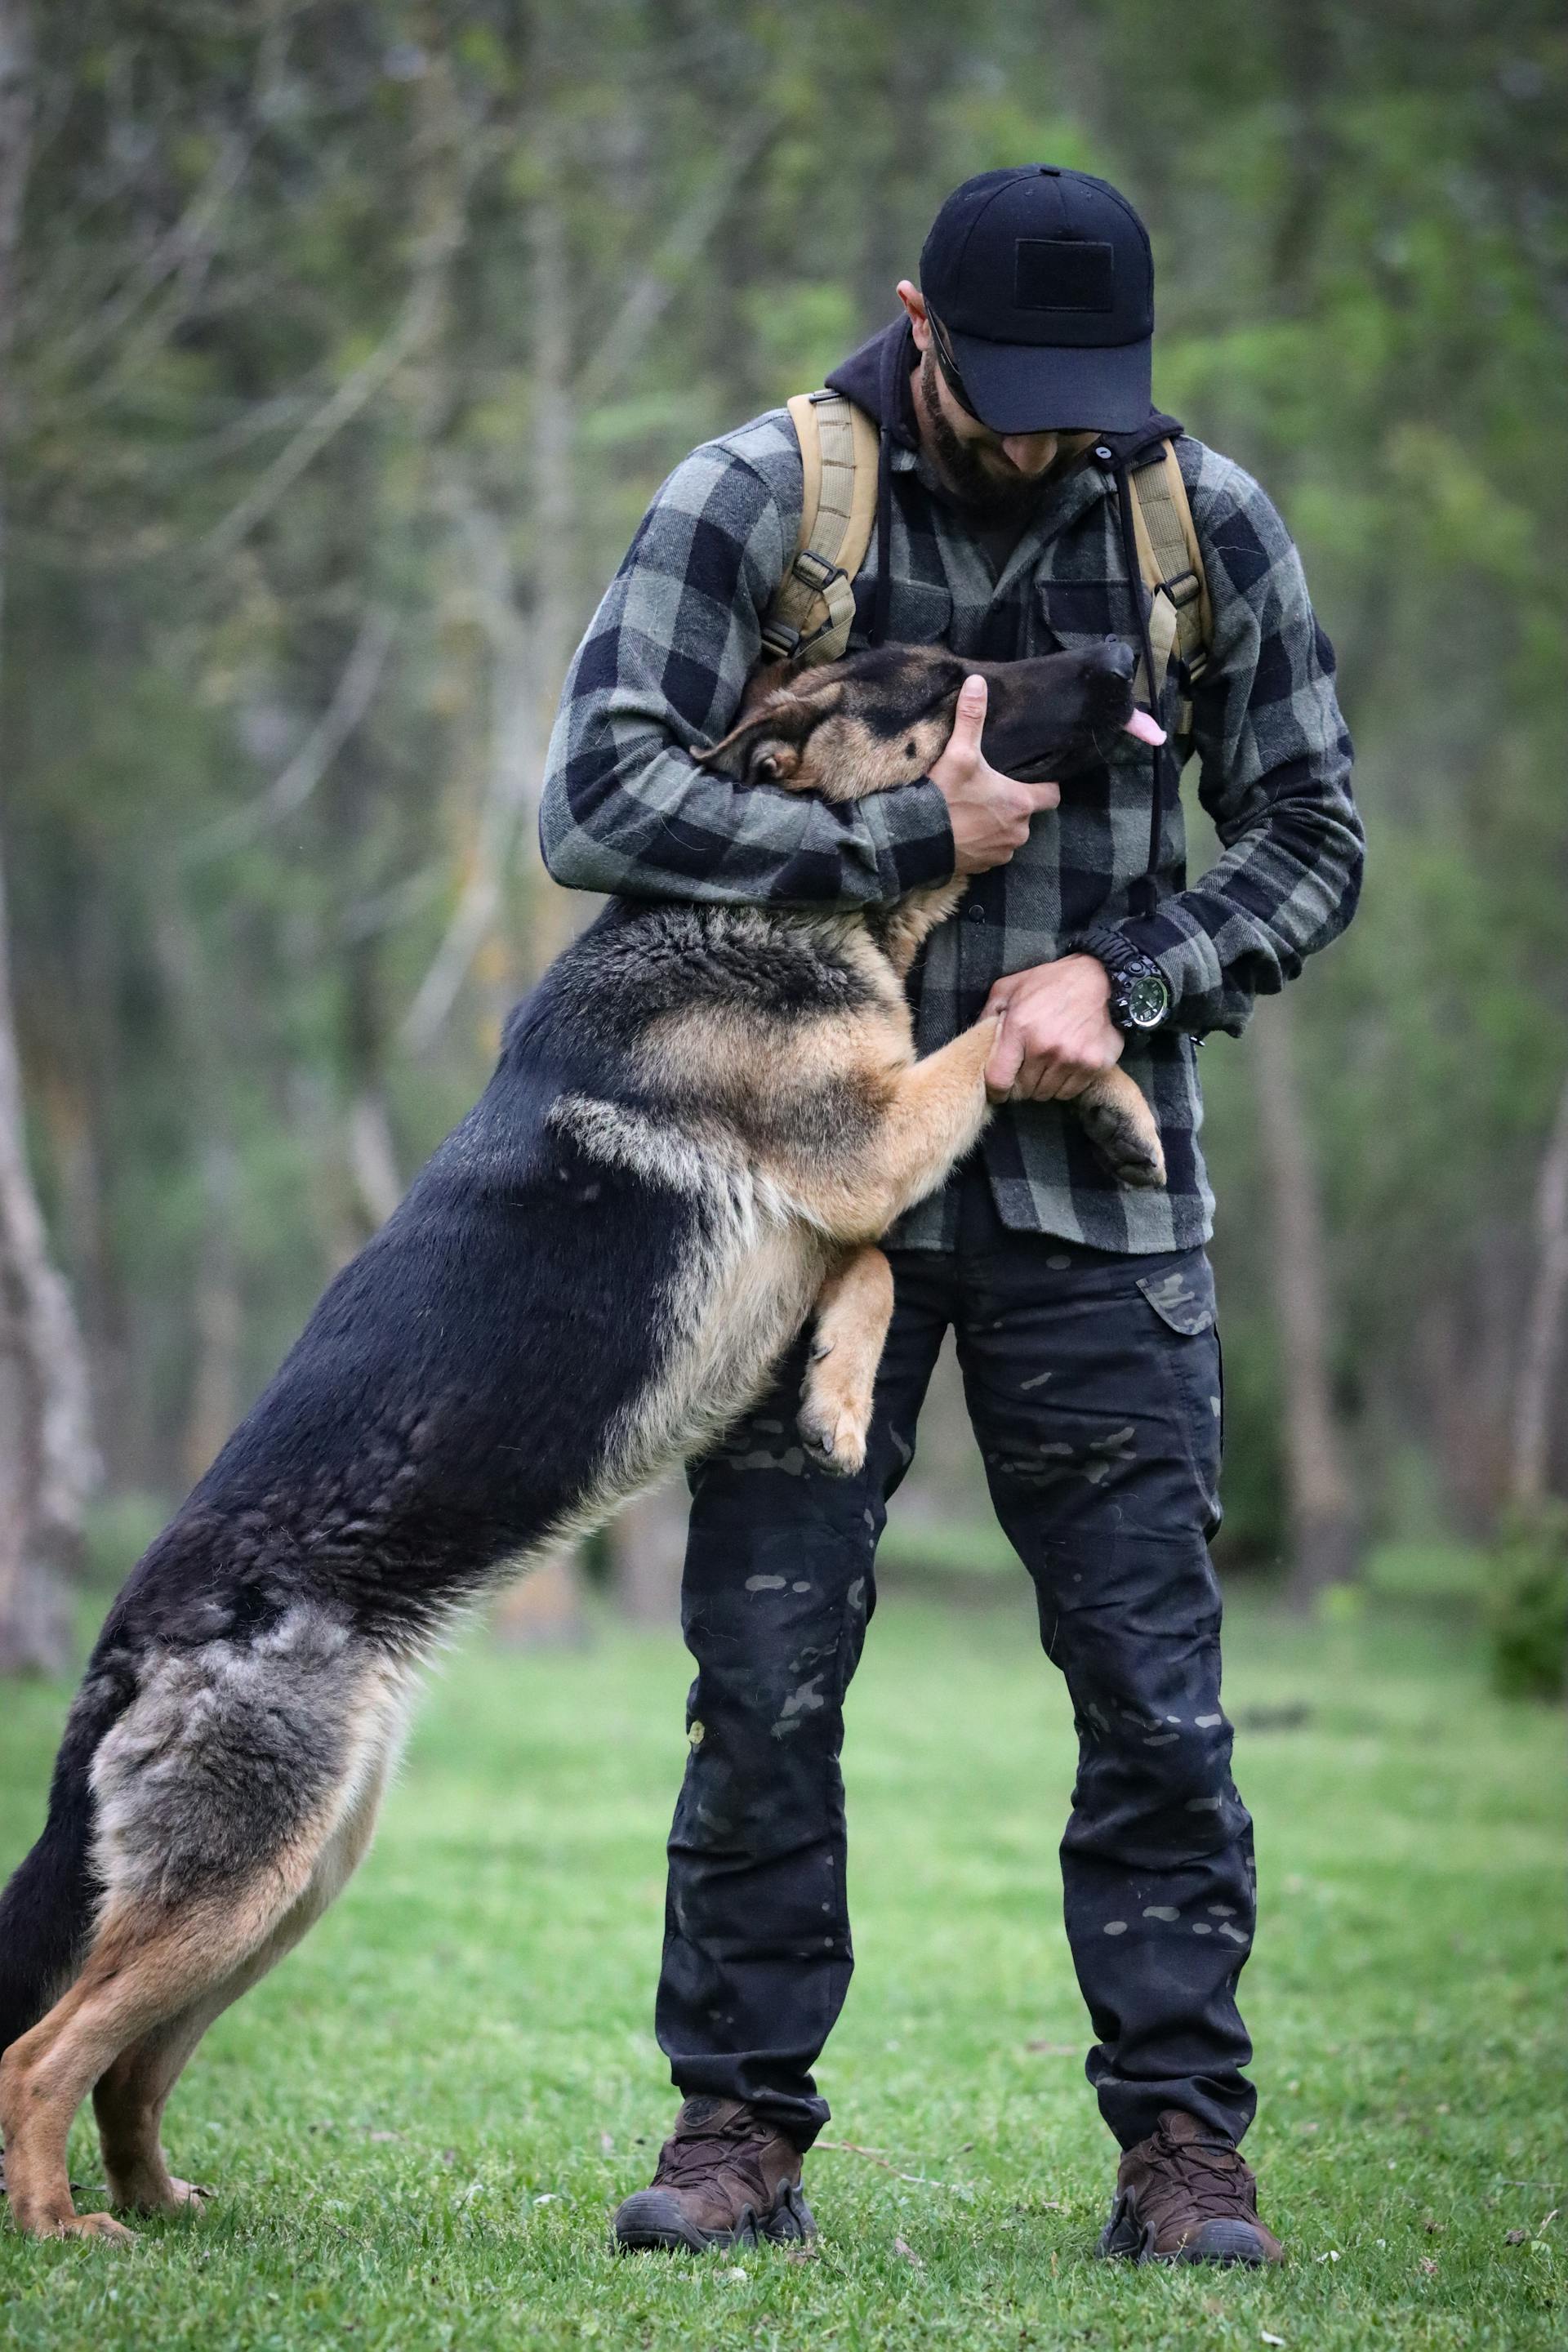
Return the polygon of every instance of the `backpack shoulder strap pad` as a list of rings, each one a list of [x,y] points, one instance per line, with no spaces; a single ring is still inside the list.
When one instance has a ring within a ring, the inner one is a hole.
[[[1183,690],[1177,716],[1177,732],[1189,732],[1192,722],[1190,686],[1203,677],[1214,628],[1207,581],[1186,489],[1173,441],[1165,440],[1151,460],[1129,476],[1134,535],[1142,582],[1151,593],[1150,637],[1157,676],[1152,685],[1140,675],[1135,689],[1157,704],[1172,654],[1177,658]]]
[[[837,659],[846,649],[854,618],[853,583],[869,547],[875,520],[879,438],[873,420],[841,394],[822,391],[792,398],[787,406],[800,445],[803,470],[803,509],[795,554],[763,619],[761,657],[764,662],[803,658],[814,663]]]

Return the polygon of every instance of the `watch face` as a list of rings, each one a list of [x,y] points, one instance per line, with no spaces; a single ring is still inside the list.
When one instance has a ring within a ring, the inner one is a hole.
[[[1163,1019],[1170,1003],[1170,990],[1162,976],[1143,975],[1131,980],[1127,992],[1128,1018],[1137,1027],[1152,1027]]]

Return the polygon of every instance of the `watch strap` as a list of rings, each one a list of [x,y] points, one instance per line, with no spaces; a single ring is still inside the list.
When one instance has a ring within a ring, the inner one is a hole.
[[[1107,1012],[1114,1024],[1121,1029],[1144,1032],[1159,1024],[1135,1022],[1131,1016],[1130,997],[1132,985],[1139,981],[1156,981],[1164,992],[1168,1011],[1171,992],[1165,975],[1153,959],[1115,929],[1103,926],[1091,926],[1065,943],[1063,953],[1084,952],[1097,959],[1106,970],[1111,984]]]

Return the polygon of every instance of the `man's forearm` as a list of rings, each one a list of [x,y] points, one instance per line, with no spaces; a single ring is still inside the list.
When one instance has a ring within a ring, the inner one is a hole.
[[[553,772],[541,812],[541,843],[547,869],[563,886],[625,896],[724,903],[858,905],[889,904],[923,883],[945,880],[953,871],[953,845],[945,801],[932,785],[919,782],[844,807],[770,786],[743,787],[700,770],[655,727],[631,733],[591,716]]]
[[[1194,887],[1163,899],[1149,916],[1128,918],[1114,928],[1156,961],[1173,993],[1168,1025],[1200,1035],[1215,1029],[1240,1034],[1258,995],[1274,993],[1298,975],[1306,958],[1334,940],[1352,919],[1360,894],[1364,841],[1354,814],[1315,805],[1242,835]]]
[[[846,808],[770,786],[742,787],[697,767],[691,755],[727,731],[761,648],[761,615],[778,583],[799,521],[799,456],[791,427],[763,419],[746,434],[755,463],[724,444],[700,448],[679,467],[653,502],[576,655],[551,745],[541,811],[541,845],[548,870],[564,886],[620,895],[739,903],[879,905],[952,873],[953,851],[945,803],[933,786],[918,782]]]

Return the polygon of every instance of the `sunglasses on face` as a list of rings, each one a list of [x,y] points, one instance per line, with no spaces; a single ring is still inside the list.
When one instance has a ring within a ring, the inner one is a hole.
[[[965,414],[988,433],[995,432],[978,413],[967,394],[963,378],[947,343],[945,332],[935,314],[928,309],[926,315],[939,367],[951,393]],[[1098,428],[1079,427],[1055,428],[1060,439],[1092,438]]]
[[[927,318],[940,369],[952,395],[965,414],[978,424],[984,424],[968,396],[962,375],[948,347],[944,331],[935,315],[928,310]]]

